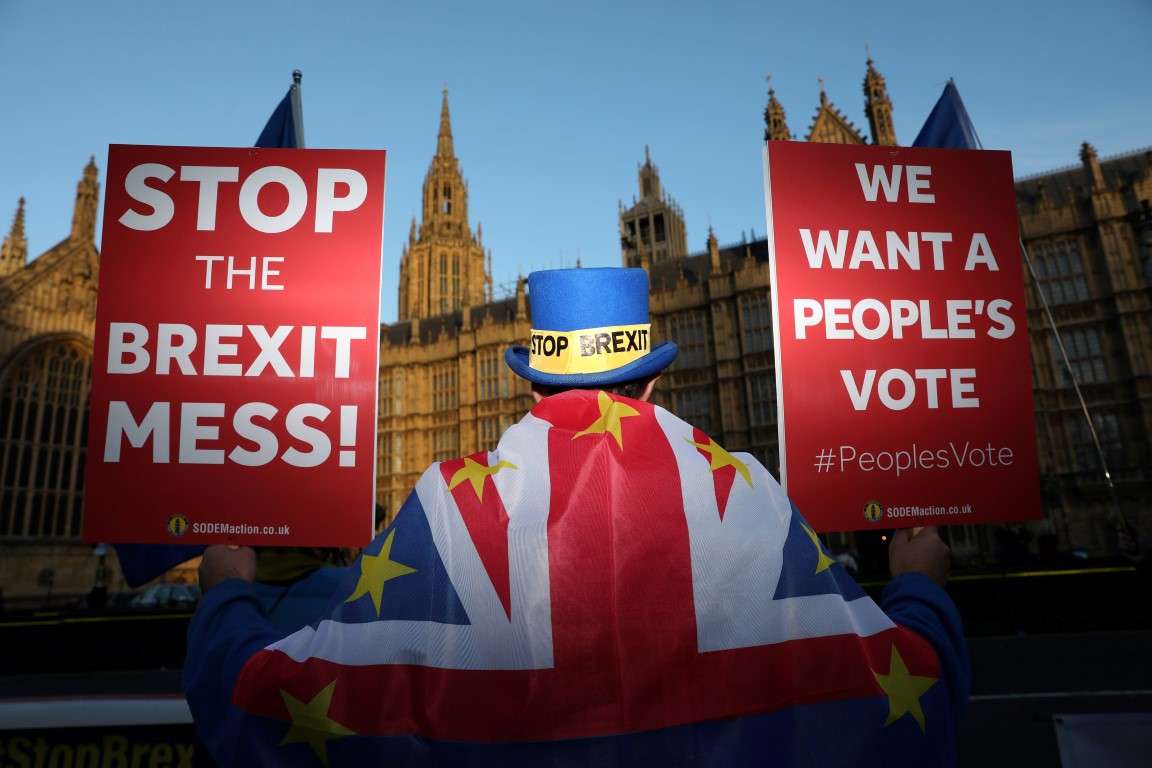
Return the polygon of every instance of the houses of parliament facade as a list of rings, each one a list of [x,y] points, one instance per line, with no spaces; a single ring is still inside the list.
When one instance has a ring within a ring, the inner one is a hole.
[[[1085,142],[1076,165],[1016,181],[1020,231],[1031,262],[1020,264],[1025,274],[1044,518],[1030,527],[1065,552],[1105,557],[1117,554],[1116,515],[1148,532],[1152,524],[1152,149],[1103,159]],[[10,599],[85,593],[92,585],[96,558],[80,538],[99,253],[95,243],[99,169],[91,161],[78,184],[72,230],[60,243],[29,262],[22,199],[0,251],[0,593]],[[529,339],[532,306],[522,279],[511,296],[494,297],[490,254],[469,221],[468,189],[456,159],[445,91],[434,155],[424,181],[421,220],[412,220],[399,265],[398,319],[381,326],[376,499],[390,518],[429,463],[493,448],[504,429],[521,417],[533,403],[528,384],[511,373],[503,361],[505,348]],[[728,450],[750,452],[775,473],[779,460],[768,243],[762,239],[723,245],[710,230],[703,250],[690,250],[683,212],[665,188],[647,149],[638,170],[637,196],[618,212],[622,265],[645,268],[650,276],[653,337],[676,341],[681,352],[656,389],[655,401],[705,431]],[[806,135],[795,136],[771,87],[764,115],[764,139],[898,146],[885,81],[869,59],[863,85],[867,137],[823,93]],[[993,526],[959,526],[949,530],[956,562],[973,566],[995,563]],[[885,559],[878,536],[870,533],[828,533],[830,546],[852,546],[865,562]]]

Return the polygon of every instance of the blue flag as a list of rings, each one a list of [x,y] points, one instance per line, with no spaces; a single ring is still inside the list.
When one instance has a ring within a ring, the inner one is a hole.
[[[130,587],[137,588],[158,577],[172,568],[200,555],[206,547],[202,545],[135,544],[116,544],[115,547],[124,579]],[[263,148],[304,148],[304,139],[302,109],[300,93],[301,72],[297,69],[293,74],[293,84],[272,114],[256,142],[255,146]]]
[[[254,145],[261,148],[305,148],[300,84],[302,75],[298,69],[293,74],[294,83],[272,114]]]
[[[918,147],[952,148],[957,149],[982,149],[980,143],[954,82],[950,79],[946,85],[945,89],[912,145]]]

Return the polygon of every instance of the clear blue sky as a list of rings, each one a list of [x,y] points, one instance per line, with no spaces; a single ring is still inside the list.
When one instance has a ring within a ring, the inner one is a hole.
[[[865,134],[862,85],[867,48],[890,89],[898,140],[910,144],[949,78],[954,78],[985,148],[1012,150],[1017,177],[1077,164],[1080,143],[1088,140],[1104,157],[1152,146],[1152,103],[1148,88],[1152,2],[1145,0],[926,3],[921,0],[862,2],[685,2],[437,2],[202,0],[196,2],[0,0],[0,65],[5,85],[0,118],[0,232],[7,235],[20,197],[26,197],[26,232],[33,257],[58,243],[69,231],[76,183],[91,155],[104,173],[110,143],[224,146],[250,146],[290,84],[292,69],[301,69],[307,146],[388,149],[382,320],[395,321],[398,262],[435,146],[443,83],[448,85],[455,148],[470,189],[470,223],[481,224],[498,286],[539,267],[618,265],[617,203],[637,195],[637,169],[648,145],[667,192],[684,208],[691,250],[703,250],[710,223],[723,245],[766,231],[760,158],[769,73],[793,133],[805,136],[818,104],[820,75],[830,100]]]

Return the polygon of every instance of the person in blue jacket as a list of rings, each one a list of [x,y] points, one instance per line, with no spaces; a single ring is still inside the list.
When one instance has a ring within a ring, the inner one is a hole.
[[[835,560],[763,465],[746,453],[728,452],[707,435],[649,401],[658,377],[676,356],[676,344],[652,342],[646,274],[637,268],[538,271],[529,276],[533,331],[530,345],[507,350],[509,368],[532,384],[536,407],[504,433],[496,449],[432,465],[392,521],[342,577],[323,616],[288,636],[270,624],[255,590],[257,555],[248,547],[212,546],[199,567],[204,595],[191,622],[184,676],[186,696],[203,741],[219,765],[588,766],[956,766],[956,736],[965,716],[970,671],[959,613],[944,589],[950,569],[950,551],[934,527],[895,531],[889,547],[890,581],[877,605]]]

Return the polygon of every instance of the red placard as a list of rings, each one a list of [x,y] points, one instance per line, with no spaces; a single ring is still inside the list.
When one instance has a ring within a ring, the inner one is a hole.
[[[858,146],[771,141],[763,154],[772,266],[782,474],[788,494],[818,531],[958,524],[1035,519],[1040,517],[1039,478],[1023,277],[1009,152]]]
[[[254,545],[361,546],[370,540],[374,524],[375,448],[385,151],[175,147],[112,145],[109,154],[93,366],[83,537],[87,542],[203,544],[237,542]]]

